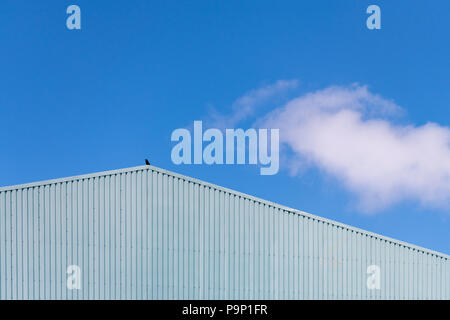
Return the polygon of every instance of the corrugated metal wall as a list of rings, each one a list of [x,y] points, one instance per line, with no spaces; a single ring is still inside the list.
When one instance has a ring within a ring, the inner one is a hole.
[[[0,299],[7,299],[443,299],[450,299],[450,264],[448,256],[380,236],[179,175],[147,166],[0,189]],[[366,286],[368,265],[379,265],[381,269],[381,285],[379,290],[369,290]],[[71,290],[66,286],[68,265],[78,265],[81,270],[81,290]]]

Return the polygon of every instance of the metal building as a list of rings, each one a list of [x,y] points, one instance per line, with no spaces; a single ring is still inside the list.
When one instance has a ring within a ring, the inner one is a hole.
[[[450,257],[442,254],[305,213],[151,166],[150,165],[10,187],[0,188],[0,299],[450,299]]]

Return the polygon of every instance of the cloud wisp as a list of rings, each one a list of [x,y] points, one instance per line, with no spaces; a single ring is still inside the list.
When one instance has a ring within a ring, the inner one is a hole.
[[[233,102],[230,113],[226,114],[219,113],[216,109],[211,108],[210,113],[211,121],[211,126],[221,128],[234,128],[238,123],[247,119],[250,117],[254,116],[256,111],[260,106],[290,90],[297,88],[299,81],[295,80],[279,80],[272,84],[256,89],[250,91]]]
[[[290,168],[294,170],[305,164],[311,165],[336,178],[347,190],[356,195],[361,209],[367,212],[374,212],[405,200],[417,201],[427,207],[448,207],[450,196],[450,129],[435,123],[428,123],[422,126],[398,125],[391,118],[403,110],[393,102],[370,92],[365,86],[353,85],[348,87],[335,86],[307,94],[292,100],[257,121],[259,127],[280,128],[280,142],[293,151],[287,162]]]

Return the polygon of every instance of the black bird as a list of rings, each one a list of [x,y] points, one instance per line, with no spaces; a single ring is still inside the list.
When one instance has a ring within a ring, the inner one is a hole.
[[[146,159],[145,158],[145,163],[146,165],[150,165],[150,162]]]

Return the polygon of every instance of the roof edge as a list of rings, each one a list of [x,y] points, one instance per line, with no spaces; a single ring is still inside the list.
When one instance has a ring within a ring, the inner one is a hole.
[[[20,189],[24,189],[66,182],[112,175],[136,171],[151,170],[189,181],[232,194],[239,196],[286,211],[298,214],[309,218],[327,223],[352,231],[367,235],[379,239],[407,247],[444,258],[450,261],[450,255],[395,239],[352,226],[296,209],[292,208],[267,200],[262,199],[254,196],[197,179],[151,165],[142,165],[133,167],[111,170],[73,176],[69,177],[59,178],[30,183],[1,187],[0,188],[0,192],[6,192]]]

